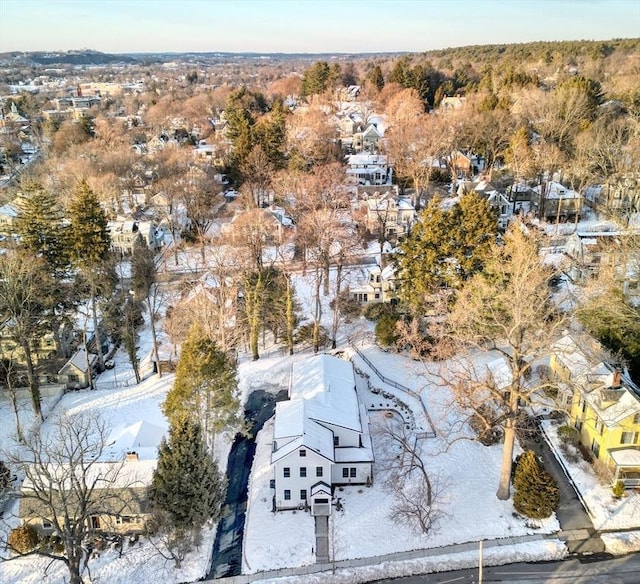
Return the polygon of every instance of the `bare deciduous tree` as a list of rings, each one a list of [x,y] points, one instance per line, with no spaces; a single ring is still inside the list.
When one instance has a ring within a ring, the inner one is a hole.
[[[405,524],[423,534],[428,533],[441,514],[435,506],[437,495],[437,487],[429,475],[420,444],[414,432],[408,429],[405,421],[395,415],[391,417],[385,417],[373,427],[373,432],[384,445],[383,453],[377,457],[381,478],[386,488],[394,493],[396,500],[390,511],[391,518],[398,523]]]
[[[90,518],[107,515],[116,516],[126,510],[128,505],[139,496],[138,489],[143,489],[144,484],[135,477],[135,471],[129,468],[124,470],[125,462],[100,462],[108,445],[108,428],[104,421],[95,415],[73,416],[64,415],[54,420],[46,433],[42,427],[31,435],[28,442],[21,444],[5,455],[10,464],[26,477],[21,492],[20,506],[22,515],[49,522],[61,540],[62,552],[44,543],[24,555],[39,555],[65,564],[69,571],[69,584],[82,584],[89,557],[85,545],[87,537],[95,531]]]
[[[499,499],[509,499],[510,485],[517,417],[524,402],[531,399],[542,387],[531,374],[535,363],[550,353],[553,342],[566,324],[566,316],[559,312],[550,299],[549,280],[554,271],[541,263],[539,254],[540,238],[519,222],[513,224],[506,236],[504,246],[494,245],[484,271],[470,279],[458,295],[448,321],[448,339],[462,347],[481,352],[494,352],[504,360],[506,372],[501,375],[502,383],[497,383],[493,392],[490,384],[485,384],[486,400],[499,414],[494,423],[499,423],[504,433],[502,464],[497,495]],[[477,392],[477,383],[485,380],[473,374],[473,368],[462,367],[451,371],[450,385],[456,390],[464,392]],[[466,362],[474,361],[470,355],[462,355]],[[473,407],[472,401],[467,399],[467,406]]]

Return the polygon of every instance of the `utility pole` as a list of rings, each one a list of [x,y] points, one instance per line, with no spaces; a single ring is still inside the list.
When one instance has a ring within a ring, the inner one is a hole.
[[[479,567],[478,584],[482,584],[483,580],[483,540],[479,540]]]

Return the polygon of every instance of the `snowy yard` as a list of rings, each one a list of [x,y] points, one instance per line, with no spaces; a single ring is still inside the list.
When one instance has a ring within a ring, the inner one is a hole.
[[[349,338],[384,374],[419,394],[438,436],[421,440],[420,447],[438,494],[436,503],[440,517],[431,531],[425,535],[392,522],[388,512],[394,498],[375,477],[372,487],[346,487],[336,491],[342,507],[332,515],[330,539],[335,560],[364,558],[460,543],[536,534],[552,534],[560,530],[556,517],[540,522],[528,521],[514,514],[512,502],[496,499],[501,446],[484,447],[457,426],[448,390],[438,379],[438,365],[428,375],[421,364],[406,357],[379,350],[370,342],[372,325],[361,318],[339,330],[338,347],[381,388],[388,389],[348,346]],[[259,435],[251,479],[244,542],[244,573],[249,573],[280,568],[314,564],[314,519],[305,511],[272,512],[270,453],[272,425],[269,421]],[[92,582],[104,584],[175,584],[199,579],[206,573],[216,529],[205,531],[202,543],[179,571],[159,556],[145,539],[131,546],[125,544],[121,558],[116,550],[108,550],[89,562]],[[160,408],[174,376],[152,376],[138,385],[113,389],[85,390],[67,393],[57,404],[45,401],[44,410],[50,418],[60,412],[100,414],[111,427],[134,423],[142,419],[162,427],[168,426]],[[385,561],[373,567],[339,570],[335,575],[307,576],[282,580],[310,584],[317,582],[348,583],[365,582],[373,577],[396,576],[477,565],[477,551],[400,561]],[[254,362],[244,353],[239,353],[239,389],[243,400],[255,389],[277,392],[287,387],[292,363],[313,355],[308,348],[297,347],[295,356],[287,356],[281,347],[261,347],[261,358]],[[584,486],[583,494],[596,518],[596,527],[640,528],[640,497],[634,495],[614,504],[608,488],[601,487],[586,468],[575,481]],[[65,566],[35,557],[28,557],[0,564],[1,584],[62,584],[67,574]],[[484,561],[495,564],[560,558],[567,552],[563,544],[556,539],[541,540],[488,549]],[[123,350],[115,354],[115,368],[100,375],[97,386],[113,387],[132,373]],[[15,426],[9,402],[0,400],[0,449],[10,448]],[[311,277],[295,276],[296,289],[304,315],[311,313]],[[624,551],[640,545],[637,532],[607,537],[609,549]],[[215,442],[220,469],[225,471],[231,436]],[[150,355],[151,341],[148,329],[141,331],[139,356],[144,360]],[[17,524],[15,504],[3,514],[2,529],[6,531]],[[22,403],[21,420],[26,428],[33,424],[29,403]],[[324,297],[323,322],[328,328],[332,314]],[[384,446],[373,431],[376,453]],[[416,422],[419,427],[424,419],[417,411]],[[372,422],[383,415],[374,412]],[[490,355],[478,357],[489,362]]]

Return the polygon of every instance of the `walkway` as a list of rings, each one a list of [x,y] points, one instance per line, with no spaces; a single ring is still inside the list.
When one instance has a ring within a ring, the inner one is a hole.
[[[372,557],[323,563],[317,563],[312,565],[247,574],[213,580],[209,579],[202,581],[223,584],[247,584],[261,580],[269,580],[293,576],[301,576],[331,571],[337,569],[344,569],[378,565],[383,562],[411,560],[448,554],[473,551],[477,553],[479,542],[474,541],[433,548],[395,553]],[[483,541],[483,546],[485,550],[496,547],[507,546],[533,541],[540,541],[546,539],[557,539],[556,535],[531,534],[522,536]]]

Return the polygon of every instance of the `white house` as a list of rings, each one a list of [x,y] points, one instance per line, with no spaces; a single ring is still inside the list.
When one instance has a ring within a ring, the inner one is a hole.
[[[347,174],[354,177],[356,184],[365,185],[383,185],[392,183],[392,167],[389,165],[387,156],[379,154],[361,153],[347,156]]]
[[[330,515],[333,489],[336,485],[355,484],[371,484],[373,453],[366,409],[359,403],[355,389],[355,379],[351,363],[342,359],[326,355],[320,355],[293,364],[288,401],[276,403],[276,408],[271,460],[275,484],[274,505],[277,510],[304,508],[310,508],[313,515]]]

